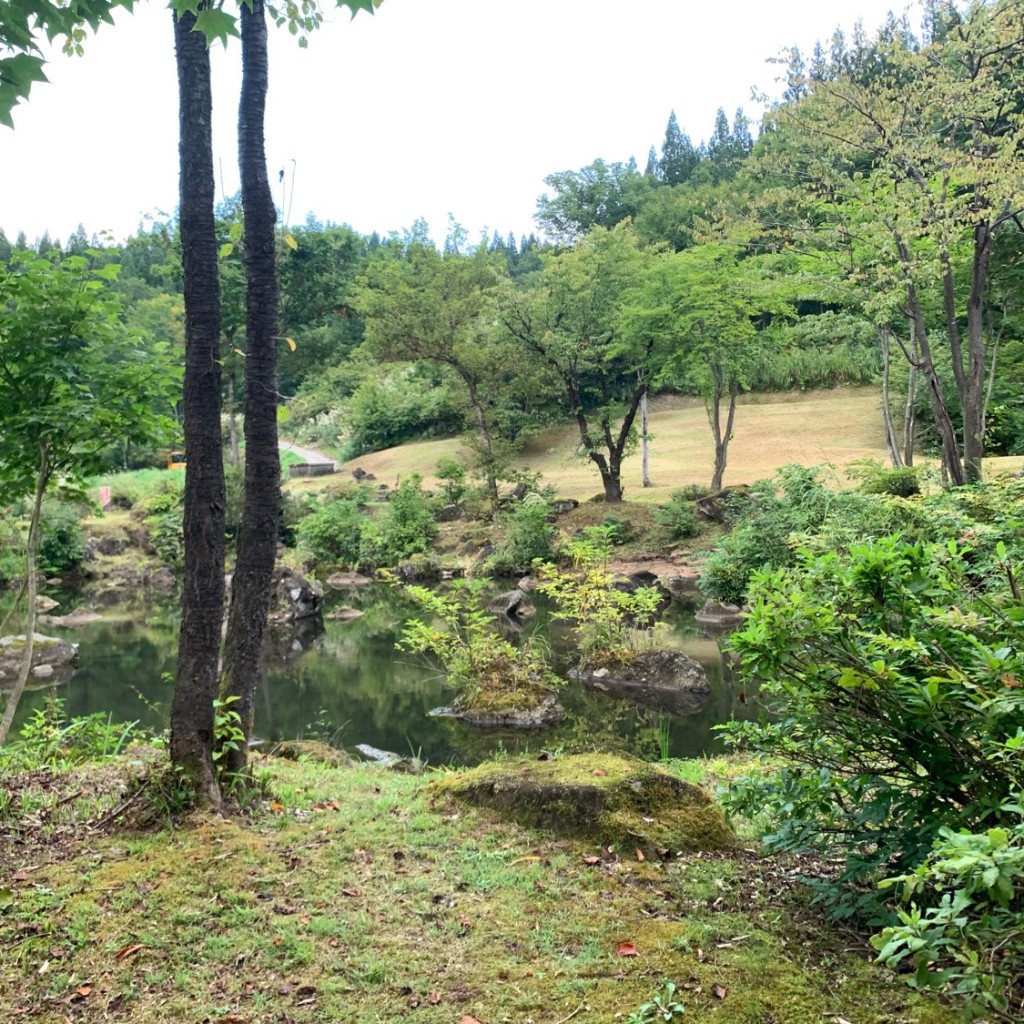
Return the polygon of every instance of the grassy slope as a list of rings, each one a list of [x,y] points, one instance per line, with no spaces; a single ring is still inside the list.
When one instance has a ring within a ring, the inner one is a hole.
[[[97,812],[74,789],[93,791],[87,775],[72,773],[47,783],[33,815],[37,838],[20,845],[4,843],[0,899],[0,1020],[179,1022],[219,1021],[223,1024],[416,1021],[422,1024],[458,1024],[467,1014],[482,1022],[605,1024],[625,1018],[670,978],[678,984],[688,1020],[738,1024],[819,1024],[845,1019],[860,1024],[953,1024],[958,1014],[916,994],[868,964],[855,938],[821,925],[795,886],[790,866],[759,860],[749,852],[641,861],[628,849],[587,866],[583,856],[600,854],[600,843],[573,843],[511,825],[432,796],[427,781],[368,767],[336,768],[266,760],[276,798],[247,819],[193,818],[176,829],[131,833],[86,829],[72,817]],[[622,942],[635,944],[636,956],[617,955]]]
[[[886,460],[876,388],[746,396],[738,407],[725,484],[749,483],[769,475],[780,466],[791,463],[810,465],[829,462],[841,467],[860,459]],[[626,461],[624,473],[628,498],[663,502],[671,491],[687,484],[708,484],[713,466],[713,445],[704,407],[691,400],[659,400],[651,417],[650,474],[655,486],[646,490],[639,487],[640,455],[636,453]],[[574,456],[575,427],[549,429],[533,441],[517,462],[557,483],[560,495],[584,499],[600,491],[600,480],[593,465]],[[359,466],[387,483],[415,471],[428,475],[440,455],[457,453],[459,446],[457,439],[418,443],[367,455],[344,465],[343,471]]]

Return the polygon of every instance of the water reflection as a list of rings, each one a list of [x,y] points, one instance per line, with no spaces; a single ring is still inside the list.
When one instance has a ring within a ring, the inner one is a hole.
[[[503,748],[511,752],[546,749],[610,749],[657,759],[665,743],[671,756],[694,756],[722,749],[712,727],[734,717],[752,717],[752,705],[736,701],[741,688],[723,662],[717,642],[701,634],[690,616],[673,604],[666,616],[674,644],[704,665],[712,689],[692,714],[665,715],[665,706],[641,704],[589,691],[577,683],[567,682],[560,698],[568,714],[557,726],[542,731],[480,730],[458,720],[428,717],[428,710],[451,701],[443,673],[414,656],[394,649],[404,620],[417,610],[392,590],[376,586],[331,597],[334,606],[351,605],[364,614],[351,620],[300,624],[299,631],[275,629],[267,644],[267,662],[256,703],[256,732],[267,741],[314,735],[351,748],[358,742],[404,754],[414,753],[432,763],[473,763]],[[178,615],[175,603],[103,609],[104,619],[74,630],[51,627],[48,631],[80,643],[80,668],[69,683],[26,693],[17,718],[22,722],[50,691],[66,697],[68,715],[84,715],[99,711],[158,730],[165,727],[172,694]],[[538,600],[539,613],[527,628],[544,633],[563,674],[567,667],[572,644],[562,624],[551,622],[549,610]],[[70,611],[74,602],[66,599],[61,610]]]

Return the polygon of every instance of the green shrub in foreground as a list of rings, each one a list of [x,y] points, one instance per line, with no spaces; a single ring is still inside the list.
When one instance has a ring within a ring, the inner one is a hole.
[[[849,886],[901,873],[911,876],[934,855],[933,848],[961,829],[978,834],[1019,826],[1019,795],[1024,789],[1024,612],[1015,571],[1001,545],[990,559],[964,546],[915,544],[890,537],[850,547],[848,554],[800,552],[797,567],[756,572],[750,595],[752,609],[744,628],[729,641],[748,683],[756,683],[772,718],[758,723],[731,723],[724,728],[728,741],[770,756],[780,767],[769,774],[737,780],[725,799],[729,808],[748,814],[768,813],[775,825],[764,841],[769,850],[819,850],[843,858],[843,876],[826,893],[840,915],[858,913],[878,923],[897,924],[878,896]],[[972,924],[972,912],[964,906],[959,928]],[[989,580],[978,581],[979,566],[988,566]]]

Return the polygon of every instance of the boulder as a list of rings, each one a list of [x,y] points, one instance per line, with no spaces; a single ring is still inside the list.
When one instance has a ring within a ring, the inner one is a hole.
[[[36,607],[39,612],[48,612],[59,606],[59,601],[42,594],[38,594],[35,599]]]
[[[101,619],[102,615],[92,612],[73,612],[63,616],[43,614],[38,616],[37,621],[42,625],[68,628],[83,627]]]
[[[531,617],[536,614],[536,609],[522,589],[516,589],[503,593],[494,598],[487,606],[487,610],[494,614],[503,615],[513,619],[522,620]]]
[[[345,751],[316,740],[291,740],[280,742],[272,747],[269,753],[273,756],[288,760],[314,762],[329,765],[333,767],[351,767],[356,763]]]
[[[745,617],[745,610],[739,606],[715,600],[707,600],[695,617],[696,622],[704,629],[711,632],[727,632],[735,630],[743,624]]]
[[[569,674],[589,688],[603,692],[615,697],[629,699],[663,713],[686,716],[697,713],[706,706],[711,690],[705,670],[701,664],[681,652],[672,650],[643,651],[624,664],[585,671],[574,669]]]
[[[361,610],[353,608],[349,606],[342,606],[326,614],[325,618],[335,621],[349,621],[360,617],[364,614]]]
[[[356,589],[373,583],[372,579],[366,576],[356,572],[339,572],[331,575],[326,581],[327,585],[333,589],[342,590]]]
[[[554,500],[549,503],[549,509],[552,515],[559,516],[567,513],[579,507],[579,501],[575,499],[560,498]]]
[[[291,622],[320,615],[323,607],[323,591],[319,584],[309,581],[288,567],[279,566],[274,569],[272,580],[272,594],[269,620],[275,622]]]
[[[654,573],[646,570],[640,570],[625,576],[619,576],[614,579],[611,584],[613,588],[627,594],[632,594],[641,589],[652,589],[658,592],[659,599],[654,611],[655,616],[659,615],[671,604],[671,594]]]
[[[33,646],[31,667],[34,675],[38,678],[44,677],[35,671],[41,667],[49,670],[48,678],[59,677],[59,681],[64,681],[72,675],[78,664],[78,645],[62,639],[35,633]],[[0,678],[11,680],[17,677],[25,647],[26,637],[22,634],[0,638]]]
[[[94,553],[106,556],[115,556],[123,553],[129,545],[128,538],[111,535],[106,535],[95,540],[93,547]]]
[[[517,583],[517,588],[524,593],[528,593],[539,588],[539,583],[533,578],[529,576],[523,576]]]
[[[699,573],[679,573],[665,577],[664,585],[673,599],[683,604],[690,605],[699,604],[702,598],[698,587]]]
[[[509,707],[494,709],[477,709],[470,705],[464,708],[454,707],[442,707],[433,709],[428,713],[432,717],[445,717],[456,718],[478,727],[487,728],[533,729],[546,727],[555,724],[564,717],[565,709],[552,694],[548,694],[540,702],[523,708]]]
[[[669,856],[684,851],[724,849],[735,845],[735,837],[719,808],[703,790],[647,763],[607,754],[584,754],[542,760],[516,759],[490,762],[432,783],[434,791],[490,808],[529,827],[537,827],[591,840],[603,847],[611,845],[631,854],[637,848],[651,855]]]

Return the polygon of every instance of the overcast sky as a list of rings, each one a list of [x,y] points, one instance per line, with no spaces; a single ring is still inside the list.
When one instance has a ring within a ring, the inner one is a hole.
[[[294,186],[290,220],[301,223],[309,212],[322,220],[350,224],[361,232],[399,230],[423,216],[437,239],[444,237],[449,212],[476,237],[481,230],[528,234],[545,175],[583,166],[596,158],[645,162],[650,145],[660,145],[671,109],[695,142],[709,135],[719,105],[731,116],[741,105],[753,119],[762,109],[751,100],[752,88],[777,95],[779,68],[765,62],[793,43],[807,51],[840,24],[848,33],[859,16],[870,31],[881,23],[893,0],[459,0],[385,0],[374,18],[329,9],[323,27],[301,51],[285,30],[271,31],[271,88],[267,124],[268,159],[274,182],[281,168]],[[177,204],[177,102],[171,16],[158,0],[140,0],[133,16],[123,12],[88,42],[84,58],[54,57],[44,83],[14,113],[15,131],[0,127],[0,224],[12,241],[20,229],[32,240],[46,230],[63,240],[81,221],[89,234],[106,230],[121,238],[134,232],[143,217],[172,214]],[[238,190],[234,134],[239,76],[239,44],[213,47],[215,159],[227,195]]]

